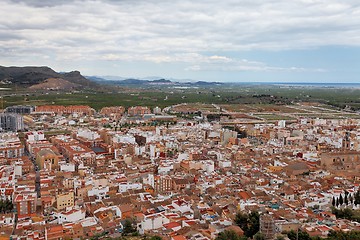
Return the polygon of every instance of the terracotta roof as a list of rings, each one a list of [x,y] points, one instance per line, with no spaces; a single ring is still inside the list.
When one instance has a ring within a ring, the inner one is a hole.
[[[179,235],[172,237],[172,240],[186,240],[186,238],[182,235]]]

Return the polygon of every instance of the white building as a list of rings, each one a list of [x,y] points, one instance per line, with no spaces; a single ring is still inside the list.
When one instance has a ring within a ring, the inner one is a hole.
[[[137,228],[140,234],[144,234],[146,230],[147,231],[152,230],[159,229],[163,227],[163,224],[169,223],[170,221],[168,218],[163,215],[163,213],[153,213],[155,214],[144,215],[144,217],[142,221],[138,224]]]
[[[142,189],[143,185],[140,183],[123,183],[119,184],[119,192],[121,193],[125,192],[129,190],[137,190]]]
[[[85,219],[85,210],[81,209],[76,209],[72,208],[67,211],[63,211],[57,214],[58,218],[58,222],[59,224],[68,223],[74,223]]]

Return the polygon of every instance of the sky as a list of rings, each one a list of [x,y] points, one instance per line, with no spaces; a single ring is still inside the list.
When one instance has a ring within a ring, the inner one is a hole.
[[[176,79],[188,79],[209,81],[248,82],[360,82],[360,1],[354,0],[156,0],[0,0],[0,66],[48,66],[57,71],[67,71],[78,70],[84,75],[134,77],[144,78],[154,76]]]

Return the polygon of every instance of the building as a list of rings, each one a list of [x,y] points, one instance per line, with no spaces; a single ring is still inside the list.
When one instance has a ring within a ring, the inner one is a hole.
[[[128,110],[128,115],[131,116],[143,116],[145,114],[151,114],[151,110],[147,107],[140,106],[136,106],[134,107],[130,107]]]
[[[55,240],[64,239],[64,229],[62,225],[54,225],[45,228],[45,239],[48,240]]]
[[[125,108],[121,106],[115,106],[111,107],[103,107],[100,112],[100,114],[104,115],[104,116],[117,118],[122,116],[124,114],[125,110]]]
[[[73,207],[74,205],[74,192],[70,191],[71,192],[66,192],[57,194],[56,199],[56,207],[58,211],[63,210],[67,208],[68,207]]]
[[[46,148],[39,150],[36,154],[36,162],[40,169],[46,169],[50,171],[58,168],[59,166],[59,157],[52,149],[48,148]]]
[[[17,212],[19,216],[25,216],[25,217],[31,214],[36,212],[36,208],[37,196],[35,192],[30,192],[32,193],[27,193],[19,194],[15,197],[14,202]]]
[[[168,175],[163,175],[165,176],[156,176],[154,179],[154,188],[156,192],[161,193],[168,193],[172,191],[173,189],[173,182],[172,178]]]
[[[24,147],[21,143],[20,140],[16,134],[17,133],[0,133],[0,158],[4,158],[8,159],[15,158],[19,158],[23,156],[24,152]]]
[[[265,239],[273,239],[275,232],[275,225],[273,217],[269,214],[265,214],[260,216],[260,231],[264,236]]]
[[[11,131],[15,132],[24,130],[24,123],[23,118],[21,115],[9,113],[2,113],[4,114],[0,114],[0,131]]]
[[[19,105],[15,106],[11,106],[6,108],[5,111],[7,113],[24,114],[30,114],[35,111],[35,106],[27,105]]]
[[[37,106],[36,109],[35,113],[55,114],[72,114],[76,113],[82,115],[94,115],[92,114],[96,111],[95,110],[88,106],[78,105],[65,106],[59,105],[44,105],[40,106]]]
[[[153,108],[153,113],[156,114],[161,114],[162,111],[160,107],[156,106],[157,107]]]
[[[322,153],[321,156],[321,166],[325,168],[325,169],[340,170],[352,170],[356,169],[359,165],[360,161],[360,152],[352,151],[344,151],[340,152],[336,152]]]

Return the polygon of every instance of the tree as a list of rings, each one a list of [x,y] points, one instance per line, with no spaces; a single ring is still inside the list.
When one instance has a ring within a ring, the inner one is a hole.
[[[297,232],[293,230],[291,230],[291,231],[287,233],[288,238],[291,240],[311,240],[311,239],[310,235],[306,232],[301,230],[300,228]]]
[[[132,234],[136,232],[136,230],[133,226],[133,224],[131,220],[130,219],[126,219],[123,225],[123,235],[127,235]]]
[[[349,197],[349,201],[352,206],[354,200],[352,195],[350,193]]]
[[[5,200],[0,200],[0,213],[8,213],[12,211],[13,209],[13,205],[12,201],[11,201],[7,199],[4,201]]]
[[[161,240],[163,239],[159,236],[153,236],[149,239],[152,240]]]
[[[345,194],[344,202],[346,206],[347,206],[349,202],[348,199],[347,194]]]
[[[339,207],[340,203],[339,202],[339,198],[336,198],[336,207]]]
[[[231,230],[226,230],[224,231],[219,233],[215,240],[241,240],[244,239],[235,232],[236,231]]]
[[[242,213],[241,212],[237,213],[234,220],[237,226],[238,225],[244,232],[245,236],[252,238],[259,230],[260,225],[259,218],[259,213],[255,211],[252,211],[250,214]]]
[[[359,222],[359,220],[360,220],[356,211],[351,209],[352,208],[348,208],[340,209],[332,208],[332,213],[338,218],[344,218],[352,221],[356,221]]]
[[[346,232],[346,233],[342,231],[336,231],[330,230],[328,235],[327,238],[329,240],[336,240],[340,239],[349,240],[353,240],[360,239],[360,232],[358,231],[354,231]]]
[[[344,202],[344,200],[342,196],[342,194],[340,194],[339,201],[340,206],[342,206]]]
[[[265,238],[264,234],[263,234],[259,232],[258,232],[254,235],[253,239],[256,240],[265,240]]]
[[[336,201],[334,196],[333,195],[332,202],[332,206],[335,207]]]
[[[354,204],[356,205],[360,204],[360,189],[357,189],[359,190],[355,193],[354,200]]]

